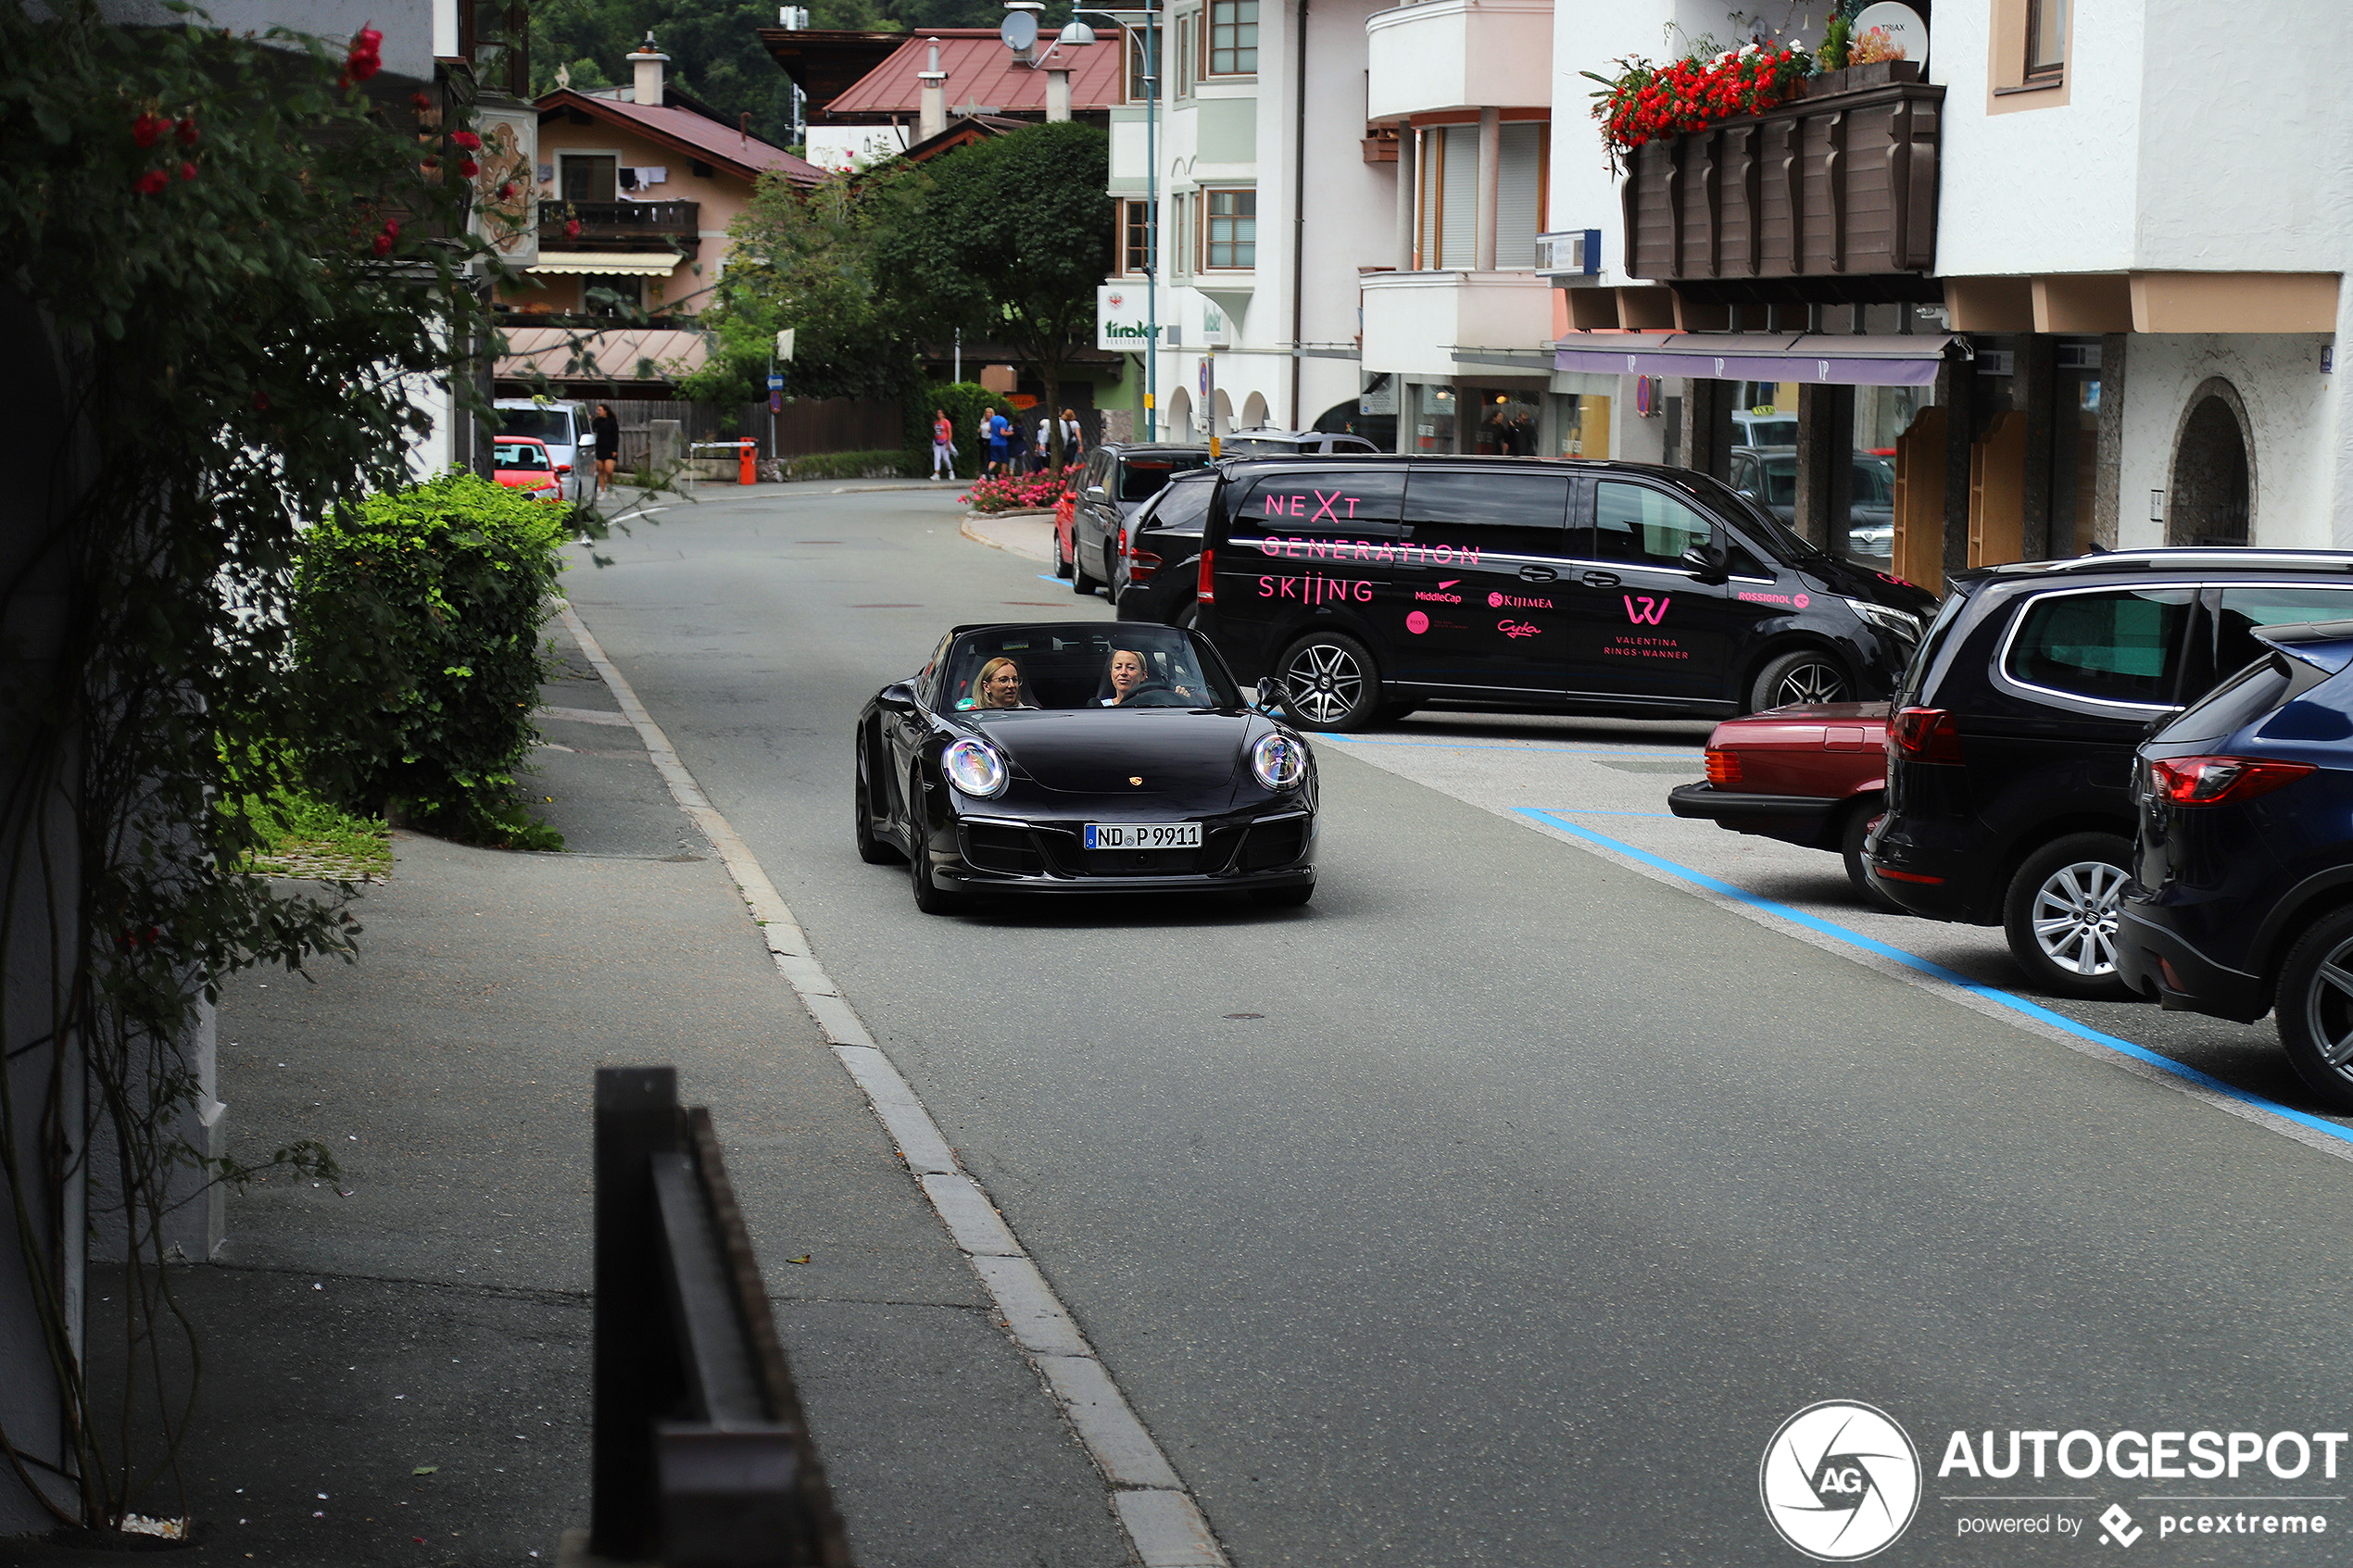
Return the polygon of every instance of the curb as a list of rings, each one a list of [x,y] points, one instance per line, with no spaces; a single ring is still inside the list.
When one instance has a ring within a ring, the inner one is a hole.
[[[975,524],[984,520],[992,521],[1008,517],[1051,517],[1051,512],[1030,512],[1025,513],[965,514],[959,526],[963,536],[991,548],[1016,555],[1020,558],[1048,564],[1052,558],[1051,554],[1032,555],[1003,541],[992,538],[978,531]]]

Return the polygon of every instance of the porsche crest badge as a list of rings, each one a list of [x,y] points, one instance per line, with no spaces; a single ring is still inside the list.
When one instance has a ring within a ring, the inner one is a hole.
[[[1144,781],[1141,776],[1130,776],[1130,785],[1140,786]]]

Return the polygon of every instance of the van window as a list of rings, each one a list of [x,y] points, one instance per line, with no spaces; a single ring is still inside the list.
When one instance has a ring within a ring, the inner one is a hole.
[[[2258,643],[2253,633],[2257,628],[2353,618],[2353,589],[2281,584],[2221,589],[2216,618],[2213,671],[2223,676],[2272,651],[2268,646]]]
[[[1681,569],[1683,553],[1695,545],[1708,542],[1714,532],[1710,520],[1677,498],[1642,485],[1604,480],[1596,485],[1594,554],[1597,558]]]
[[[1119,500],[1128,502],[1145,501],[1164,488],[1175,473],[1203,468],[1208,464],[1208,455],[1204,452],[1153,454],[1126,458],[1121,461]]]
[[[2028,603],[2012,635],[2003,669],[2013,681],[2093,700],[2164,707],[2171,699],[2179,669],[2193,590],[2183,588],[2105,591],[2042,596]]]
[[[560,445],[573,445],[571,409],[562,408],[499,408],[497,412],[500,433],[515,436],[525,436]]]
[[[1373,550],[1395,539],[1404,488],[1404,473],[1395,470],[1367,470],[1321,465],[1312,470],[1279,471],[1253,478],[1230,507],[1227,532],[1239,543],[1252,543],[1265,554],[1293,559],[1371,559]]]
[[[1567,550],[1567,517],[1571,481],[1567,474],[1416,469],[1409,473],[1403,517],[1416,542],[1474,545],[1498,553],[1559,555]]]

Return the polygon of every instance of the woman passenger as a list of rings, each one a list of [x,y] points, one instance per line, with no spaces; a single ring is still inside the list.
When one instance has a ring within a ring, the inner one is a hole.
[[[983,666],[975,682],[976,708],[984,709],[1011,709],[1028,706],[1021,700],[1021,678],[1017,667],[1011,659],[1000,657],[991,659]]]

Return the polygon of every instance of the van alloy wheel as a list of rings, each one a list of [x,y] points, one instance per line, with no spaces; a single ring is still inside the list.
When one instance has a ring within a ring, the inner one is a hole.
[[[2116,970],[2120,898],[2128,875],[2132,847],[2120,834],[2091,832],[2069,834],[2042,847],[2020,864],[2004,898],[2003,925],[2012,954],[2032,982],[2046,990],[2080,998],[2122,1000],[2133,995]]]
[[[1752,709],[1758,711],[1790,706],[1844,702],[1854,698],[1853,684],[1843,665],[1834,656],[1803,649],[1776,659],[1762,671],[1753,694]]]
[[[1336,640],[1315,639],[1306,641],[1294,649],[1282,675],[1290,698],[1288,705],[1299,719],[1320,727],[1335,727],[1365,706],[1367,672],[1352,647]]]
[[[2036,940],[2045,955],[2055,964],[2087,978],[2114,973],[2119,893],[2126,877],[2121,869],[2097,860],[2085,860],[2058,868],[2036,889],[2031,916]]]

